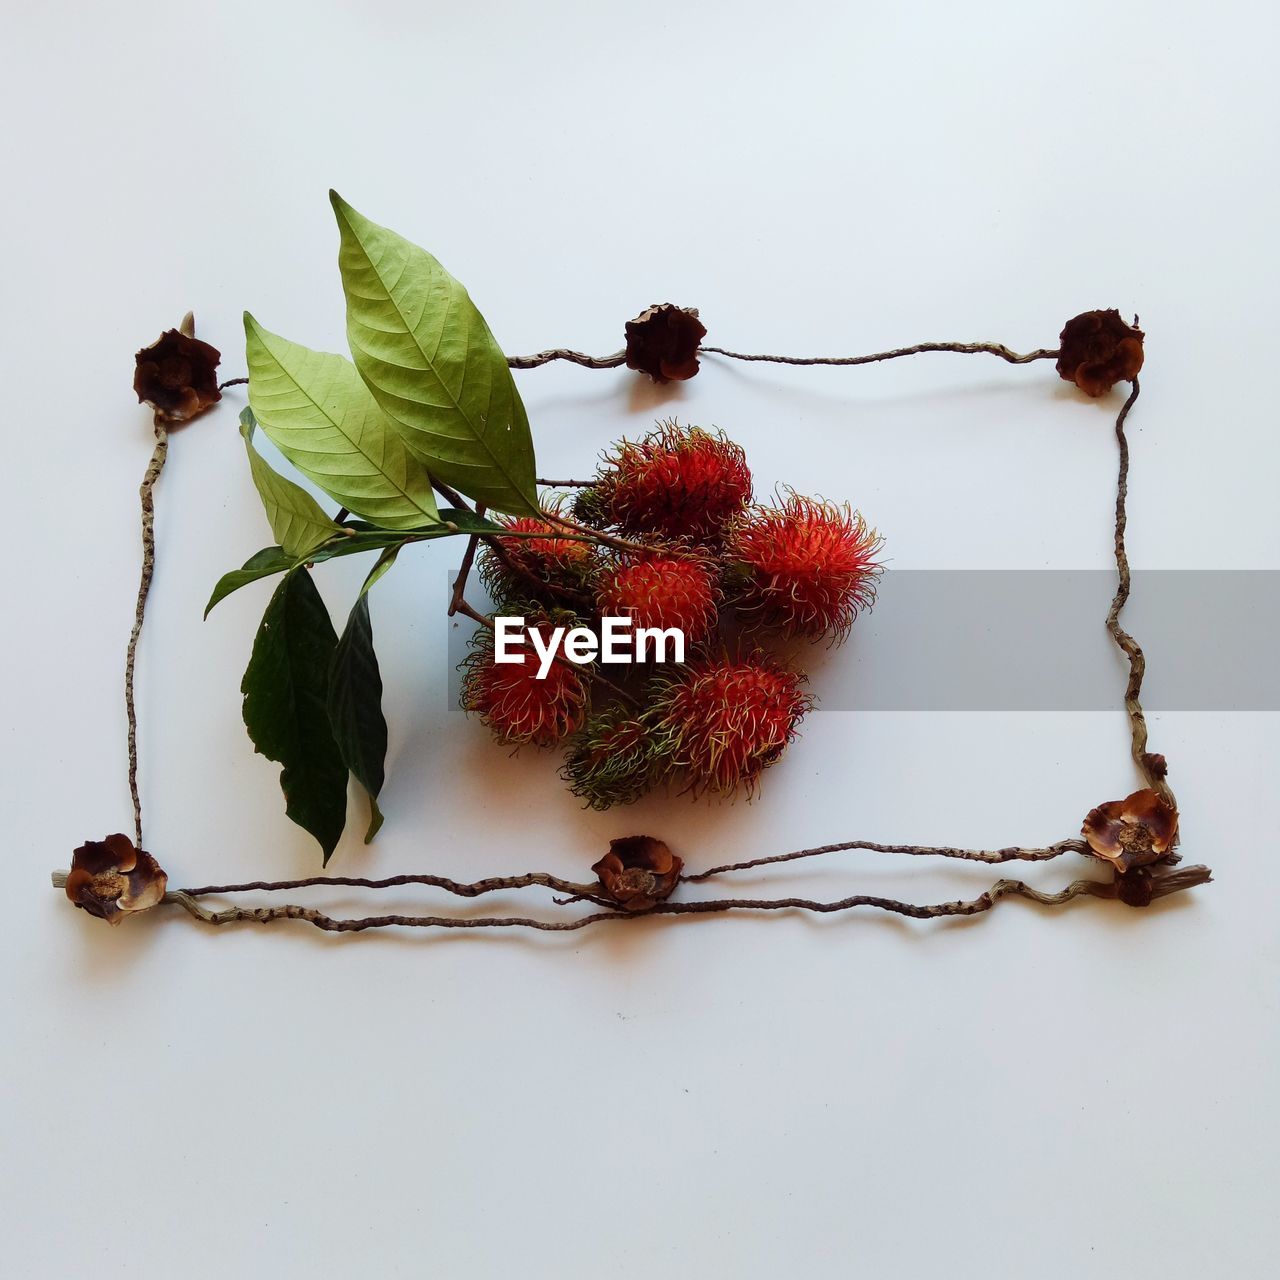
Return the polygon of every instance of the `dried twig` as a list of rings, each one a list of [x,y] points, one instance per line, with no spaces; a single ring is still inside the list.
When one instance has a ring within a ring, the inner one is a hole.
[[[1000,343],[928,342],[860,356],[820,357],[803,357],[740,353],[716,346],[701,345],[698,354],[713,354],[745,362],[764,362],[800,366],[853,366],[874,363],[922,353],[945,352],[964,354],[992,354],[1010,363],[1022,364],[1045,359],[1057,359],[1058,349],[1037,349],[1027,353],[1018,353]],[[554,349],[523,357],[508,357],[508,366],[519,369],[530,369],[559,359],[594,369],[617,368],[625,363],[626,351],[621,351],[605,357],[593,357],[580,352],[564,349]]]
[[[1125,707],[1130,721],[1132,755],[1148,786],[1160,792],[1173,804],[1174,797],[1162,773],[1157,771],[1147,751],[1148,729],[1140,698],[1146,665],[1145,654],[1135,640],[1119,623],[1119,617],[1131,593],[1131,576],[1126,545],[1128,480],[1130,457],[1125,422],[1140,393],[1140,384],[1135,377],[1129,395],[1117,415],[1115,429],[1119,452],[1119,463],[1115,506],[1114,549],[1117,568],[1117,588],[1106,619],[1106,625],[1117,645],[1127,657],[1130,670],[1125,692]]]
[[[988,911],[1004,897],[1017,896],[1044,906],[1058,906],[1082,896],[1115,898],[1115,883],[1080,878],[1056,893],[1040,891],[1020,880],[1001,879],[974,899],[919,905],[876,895],[853,895],[831,902],[792,897],[769,899],[718,899],[684,902],[663,902],[645,911],[605,910],[567,920],[549,921],[526,916],[464,917],[393,914],[341,919],[295,904],[272,907],[233,907],[218,911],[206,910],[191,892],[179,890],[166,894],[164,902],[178,905],[202,922],[217,926],[241,922],[269,923],[287,919],[302,920],[327,932],[357,932],[386,927],[458,930],[505,928],[521,928],[549,932],[572,932],[600,923],[643,919],[651,916],[686,917],[734,912],[795,911],[832,915],[864,906],[915,919],[974,916]],[[1191,867],[1165,877],[1164,895],[1207,882],[1208,868]]]
[[[139,490],[141,510],[142,564],[134,617],[127,648],[124,686],[127,726],[128,779],[134,818],[136,847],[143,848],[142,815],[138,779],[137,723],[135,700],[135,677],[136,655],[155,567],[155,514],[153,490],[164,468],[168,451],[168,433],[165,421],[158,413],[154,421],[155,445]]]
[[[180,891],[191,897],[225,896],[245,892],[280,892],[312,887],[352,887],[378,890],[388,888],[416,885],[439,888],[460,897],[475,898],[490,893],[539,886],[604,905],[612,905],[599,896],[599,886],[574,882],[544,872],[531,872],[515,876],[491,877],[471,882],[461,882],[442,876],[423,873],[404,874],[377,879],[345,876],[319,876],[277,881],[256,881],[186,888]]]
[[[1039,349],[1026,353],[1018,353],[1001,344],[987,343],[926,342],[914,345],[861,356],[835,357],[799,357],[740,353],[713,346],[703,346],[699,348],[700,353],[716,354],[744,362],[764,362],[798,366],[852,366],[869,364],[922,353],[945,352],[964,354],[992,354],[1012,364],[1022,364],[1045,359],[1057,359],[1058,350]]]
[[[601,369],[615,368],[624,364],[626,359],[625,349],[608,356],[594,357],[572,350],[561,348],[548,350],[529,356],[508,356],[507,361],[509,367],[517,369],[528,369],[538,367],[556,361],[565,361],[588,368]]]
[[[1088,853],[1088,845],[1081,839],[1068,839],[1043,848],[1010,847],[993,851],[856,841],[850,841],[824,845],[771,856],[715,866],[699,873],[682,877],[688,882],[699,882],[724,874],[769,865],[806,859],[834,852],[858,850],[919,856],[932,856],[993,864],[1017,860],[1033,862],[1050,860],[1068,852]]]

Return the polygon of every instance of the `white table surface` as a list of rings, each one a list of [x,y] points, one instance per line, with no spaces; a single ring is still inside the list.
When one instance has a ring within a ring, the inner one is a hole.
[[[1052,346],[1064,318],[1095,305],[1141,313],[1150,351],[1133,423],[1132,557],[1139,568],[1280,568],[1275,507],[1276,9],[1263,3],[518,5],[6,4],[3,367],[6,500],[4,777],[8,914],[1,935],[0,1210],[9,1276],[1181,1276],[1269,1274],[1277,1240],[1276,715],[1154,715],[1153,746],[1171,759],[1188,859],[1214,864],[1215,885],[1144,914],[1090,901],[1051,913],[1014,901],[973,922],[921,924],[874,916],[660,921],[560,936],[324,936],[298,924],[215,934],[170,911],[109,931],[49,890],[48,876],[82,840],[129,827],[120,675],[137,569],[136,487],[149,451],[149,419],[130,394],[132,353],[194,306],[200,331],[241,373],[240,311],[309,346],[342,350],[343,312],[327,187],[431,249],[466,283],[508,351],[617,348],[622,322],[654,300],[699,305],[714,342],[745,351],[854,352],[942,337]],[[384,834],[368,851],[349,837],[331,865],[336,873],[582,871],[616,834],[661,834],[694,866],[844,838],[990,844],[1049,842],[1075,832],[1085,809],[1136,786],[1121,714],[816,713],[750,807],[654,797],[626,812],[581,813],[544,756],[510,758],[446,703],[444,585],[460,544],[407,555],[373,602],[393,732]],[[544,473],[581,473],[609,440],[667,413],[724,427],[746,446],[758,481],[851,498],[883,529],[896,568],[1104,568],[1110,562],[1114,400],[1088,404],[1041,366],[937,355],[866,370],[790,370],[715,363],[666,398],[628,374],[555,367],[520,374]],[[253,754],[239,720],[238,682],[267,588],[250,588],[199,620],[213,579],[270,540],[243,462],[232,391],[226,406],[177,436],[159,492],[160,565],[141,656],[140,711],[148,843],[178,883],[314,873],[319,855],[283,815],[274,767]],[[928,902],[980,890],[993,875],[860,854],[791,878],[797,891],[892,893]],[[348,561],[316,575],[337,610],[362,570]],[[1052,886],[1076,871],[1075,858],[1030,873]]]

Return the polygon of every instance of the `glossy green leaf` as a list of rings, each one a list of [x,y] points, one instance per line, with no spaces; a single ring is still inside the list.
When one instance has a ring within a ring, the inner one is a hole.
[[[238,589],[262,578],[286,571],[303,563],[318,563],[329,559],[375,550],[398,549],[410,542],[432,540],[443,537],[476,533],[499,534],[504,532],[503,527],[472,512],[458,509],[445,509],[440,512],[441,523],[410,531],[395,532],[357,525],[353,530],[314,550],[302,560],[290,557],[278,546],[265,548],[250,558],[241,569],[226,573],[216,585],[205,610],[205,618],[217,604]],[[371,574],[381,575],[389,566],[376,566]],[[365,591],[373,584],[366,582]]]
[[[537,509],[534,456],[528,420],[505,357],[466,291],[430,254],[362,216],[335,193],[330,192],[341,235],[339,263],[347,299],[348,339],[357,370],[411,451],[435,476],[499,511],[526,513]]]
[[[393,566],[400,551],[405,544],[400,543],[389,546],[382,552],[377,561],[367,576],[361,590],[362,596],[368,593],[371,589]]]
[[[241,569],[225,573],[215,586],[204,612],[206,619],[211,610],[222,600],[240,588],[262,578],[286,571],[296,566],[298,562],[276,545],[264,549],[252,555]]]
[[[244,721],[257,751],[282,765],[280,781],[288,816],[320,842],[326,864],[341,836],[347,818],[347,768],[333,734],[327,708],[329,675],[338,641],[326,608],[307,571],[290,571],[273,594],[256,637],[242,684]]]
[[[384,528],[405,529],[436,522],[438,513],[427,470],[406,448],[397,429],[382,412],[352,364],[340,356],[315,352],[266,331],[246,312],[245,321],[250,403],[261,429],[300,472],[347,509]]]
[[[341,531],[310,494],[291,481],[277,473],[256,450],[252,440],[254,421],[252,409],[245,409],[241,416],[241,434],[244,439],[253,480],[263,504],[272,531],[285,554],[300,559]]]
[[[358,598],[334,653],[330,669],[327,706],[333,736],[346,766],[368,795],[371,808],[371,820],[365,836],[366,844],[372,840],[384,821],[377,800],[384,781],[385,758],[387,747],[387,727],[381,706],[383,688],[373,640],[366,584]]]

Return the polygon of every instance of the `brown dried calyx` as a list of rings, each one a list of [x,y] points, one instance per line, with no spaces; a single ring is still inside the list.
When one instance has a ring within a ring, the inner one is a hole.
[[[1144,789],[1135,792],[1122,801],[1111,801],[1092,810],[1083,821],[1082,832],[1094,855],[1110,863],[1121,876],[1134,870],[1169,858],[1177,838],[1178,816],[1176,809],[1169,799],[1152,789]]]
[[[1134,325],[1127,325],[1115,308],[1085,312],[1070,319],[1061,332],[1059,355],[1056,366],[1059,375],[1091,396],[1099,396],[1107,392],[1119,381],[1132,381],[1140,371],[1144,362],[1143,332]]]
[[[109,835],[102,841],[88,841],[74,852],[71,869],[64,884],[67,897],[78,907],[114,925],[119,924],[124,915],[150,909],[164,898],[167,886],[167,875],[151,855],[136,848],[127,835]]]
[[[682,860],[673,854],[664,842],[649,836],[632,836],[611,841],[609,852],[591,867],[597,876],[606,896],[628,911],[645,911],[670,896],[679,880],[683,865]]]
[[[154,409],[157,419],[170,424],[179,424],[193,419],[221,399],[217,376],[221,353],[211,345],[195,338],[193,317],[189,312],[179,328],[165,331],[155,342],[137,353],[134,386],[140,403],[146,403]]]
[[[707,331],[699,319],[697,309],[680,307],[673,304],[654,304],[626,324],[626,367],[646,373],[657,383],[690,379],[699,371],[698,348]]]

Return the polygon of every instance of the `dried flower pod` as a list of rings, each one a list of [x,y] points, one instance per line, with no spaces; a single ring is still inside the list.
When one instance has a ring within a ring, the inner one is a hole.
[[[124,915],[149,909],[162,901],[166,891],[168,877],[150,854],[136,849],[132,841],[124,834],[109,835],[101,842],[89,841],[75,850],[65,887],[67,897],[78,907],[114,925],[119,924]]]
[[[611,841],[609,852],[591,867],[608,897],[628,911],[644,911],[669,897],[679,880],[683,865],[682,860],[673,854],[664,842],[649,836],[632,836]]]
[[[1178,818],[1176,808],[1166,797],[1151,789],[1143,789],[1133,793],[1124,800],[1108,802],[1092,810],[1083,822],[1082,831],[1094,855],[1110,863],[1122,874],[1159,861],[1169,854],[1177,838]]]
[[[682,308],[672,304],[654,304],[625,325],[627,367],[647,374],[657,383],[689,379],[697,374],[699,367],[697,355],[698,348],[707,331],[694,308]]]
[[[151,345],[137,352],[134,385],[140,403],[150,404],[159,419],[174,424],[185,422],[197,416],[221,399],[217,376],[221,353],[211,345],[195,338],[191,333],[192,323],[189,316],[181,329],[168,329]]]
[[[1068,320],[1060,335],[1060,348],[1056,368],[1063,379],[1074,384],[1091,396],[1099,396],[1107,392],[1119,381],[1133,381],[1142,367],[1144,358],[1143,331],[1125,323],[1116,309],[1087,311]]]

